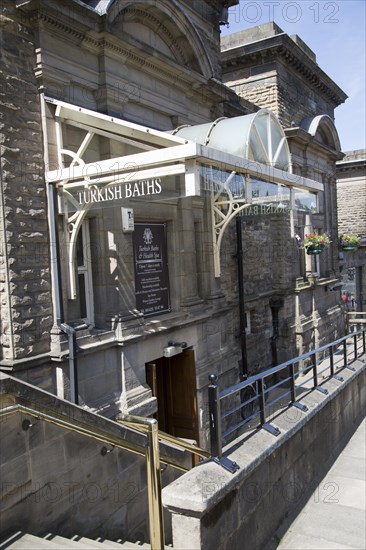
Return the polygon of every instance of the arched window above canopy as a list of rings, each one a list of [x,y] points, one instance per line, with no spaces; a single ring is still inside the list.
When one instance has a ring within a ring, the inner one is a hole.
[[[327,115],[319,115],[315,117],[310,117],[305,119],[301,122],[300,126],[312,136],[313,136],[316,141],[337,152],[341,152],[341,146],[337,130],[332,119]]]
[[[110,26],[114,33],[121,36],[129,34],[129,42],[143,45],[144,51],[151,51],[152,55],[157,55],[161,54],[171,59],[177,63],[202,74],[207,77],[211,77],[214,71],[206,49],[202,40],[194,25],[181,5],[174,0],[159,0],[149,0],[133,2],[128,0],[122,0],[110,4],[107,15]]]

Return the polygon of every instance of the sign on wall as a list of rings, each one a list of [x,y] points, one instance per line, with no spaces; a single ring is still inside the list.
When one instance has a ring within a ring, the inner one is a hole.
[[[135,284],[136,308],[146,316],[162,314],[170,311],[169,281],[168,274],[166,237],[166,224],[162,223],[135,223],[135,227],[133,235],[134,260],[135,270]]]

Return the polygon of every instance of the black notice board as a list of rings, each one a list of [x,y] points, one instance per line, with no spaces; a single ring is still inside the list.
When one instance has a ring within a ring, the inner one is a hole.
[[[135,286],[136,308],[146,316],[157,315],[170,311],[169,281],[168,272],[166,234],[166,224],[162,223],[135,223],[133,235],[134,262],[135,268]]]

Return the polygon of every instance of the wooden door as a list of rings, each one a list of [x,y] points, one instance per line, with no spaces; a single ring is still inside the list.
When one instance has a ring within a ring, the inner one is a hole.
[[[147,381],[153,391],[153,395],[157,397],[158,405],[158,410],[157,417],[159,424],[159,429],[177,437],[198,441],[197,403],[196,394],[196,379],[194,355],[194,351],[189,349],[171,358],[160,358],[150,363],[146,364],[146,375]]]
[[[167,417],[168,433],[178,437],[197,440],[198,436],[197,415],[196,384],[196,380],[194,354],[193,350],[184,350],[182,353],[166,360],[169,364],[168,369],[167,383],[168,383],[166,400],[167,404]]]

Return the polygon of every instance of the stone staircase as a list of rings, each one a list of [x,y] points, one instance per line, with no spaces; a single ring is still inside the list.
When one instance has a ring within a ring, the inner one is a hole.
[[[19,531],[5,538],[0,544],[0,550],[10,549],[13,550],[63,550],[67,549],[84,550],[91,549],[110,550],[119,548],[121,550],[146,550],[151,548],[150,544],[137,542],[133,543],[121,540],[115,541],[104,539],[98,539],[94,540],[85,537],[81,537],[76,535],[70,539],[49,533],[41,537]]]

